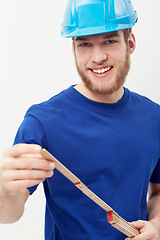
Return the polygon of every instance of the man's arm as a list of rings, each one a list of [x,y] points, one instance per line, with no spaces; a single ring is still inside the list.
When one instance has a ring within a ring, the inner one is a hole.
[[[51,162],[43,158],[40,154],[42,149],[39,145],[25,144],[17,144],[6,151],[4,154],[0,170],[0,223],[11,223],[17,221],[23,215],[25,203],[29,196],[29,192],[27,188],[38,184],[42,182],[47,178],[51,177],[53,175],[54,163]]]
[[[148,194],[148,221],[143,221],[141,220],[131,223],[140,231],[140,235],[139,235],[131,239],[134,240],[160,240],[160,184],[150,183]],[[128,240],[129,238],[125,239]]]
[[[152,222],[155,226],[157,230],[158,238],[154,238],[159,240],[160,238],[160,184],[150,183],[149,187],[148,198],[148,220]]]
[[[6,224],[7,223],[12,223],[18,221],[21,217],[23,215],[25,203],[28,198],[30,193],[29,192],[27,189],[24,189],[14,194],[13,193],[11,194],[5,192],[3,188],[2,190],[2,186],[0,186],[0,223]]]

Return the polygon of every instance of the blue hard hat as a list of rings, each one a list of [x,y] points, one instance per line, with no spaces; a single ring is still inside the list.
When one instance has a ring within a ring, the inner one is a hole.
[[[62,29],[61,33],[62,37],[75,37],[89,35],[98,34],[108,32],[116,31],[133,27],[138,19],[136,11],[134,11],[131,0],[69,0],[65,10],[64,19],[62,25]]]

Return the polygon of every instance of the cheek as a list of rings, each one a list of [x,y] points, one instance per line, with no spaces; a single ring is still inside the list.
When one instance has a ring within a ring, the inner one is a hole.
[[[78,64],[83,65],[87,65],[85,64],[89,63],[89,61],[91,54],[89,49],[85,48],[81,49],[76,49],[74,56],[75,54],[75,58]]]
[[[121,51],[117,54],[112,55],[112,59],[115,64],[120,66],[123,65],[126,60],[126,53],[127,55],[126,51],[124,52]]]
[[[108,59],[113,60],[111,61],[116,62],[120,65],[125,61],[127,52],[127,48],[125,44],[122,45],[121,43],[121,45],[116,47],[117,48],[108,49],[107,53],[108,55]]]
[[[88,59],[86,55],[87,54],[83,54],[79,53],[80,54],[76,54],[76,61],[79,67],[83,67],[87,65],[88,61]]]

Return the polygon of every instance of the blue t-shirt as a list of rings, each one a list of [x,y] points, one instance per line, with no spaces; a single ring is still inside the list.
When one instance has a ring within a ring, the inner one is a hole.
[[[114,104],[107,104],[95,102],[83,96],[72,86],[45,102],[33,106],[28,110],[16,136],[15,143],[35,143],[40,145],[45,148],[69,169],[90,189],[114,209],[122,217],[128,221],[132,221],[147,218],[147,204],[146,200],[149,181],[160,184],[160,106],[148,99],[135,93],[131,92],[125,88],[125,92],[121,100]],[[44,187],[46,197],[45,240],[122,240],[126,236],[112,227],[107,221],[107,213],[88,198],[60,173],[56,169],[53,177],[45,180]],[[36,186],[29,189],[32,194],[36,188]]]

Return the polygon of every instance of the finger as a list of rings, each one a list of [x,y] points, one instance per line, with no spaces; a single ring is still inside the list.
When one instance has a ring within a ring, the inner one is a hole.
[[[37,185],[44,181],[46,179],[38,179],[34,180],[36,179],[32,180],[27,179],[23,180],[17,180],[8,182],[8,184],[7,184],[5,189],[7,189],[5,190],[11,193],[13,192],[14,193],[20,191],[22,189],[32,187]]]
[[[125,240],[154,240],[155,238],[154,239],[155,235],[153,232],[146,232],[141,234],[140,234],[133,238],[128,238]]]
[[[131,239],[134,240],[151,240],[155,239],[155,233],[153,229],[149,223],[149,222],[141,220],[139,220],[135,222],[130,223],[132,224],[132,225],[138,229],[139,229],[140,233],[140,234],[133,238]]]
[[[15,158],[13,161],[13,158],[9,158],[5,159],[6,160],[2,162],[2,168],[3,170],[12,169],[36,169],[49,170],[53,170],[55,168],[55,164],[54,163],[43,158],[39,158],[38,156],[40,155],[36,155],[29,158],[30,157],[24,158],[26,157],[19,158]]]
[[[34,154],[32,153],[26,153],[28,154],[24,153],[26,154],[21,154],[20,157],[23,158],[33,158],[44,159],[46,158],[42,157],[42,155],[38,153],[39,154],[35,153]]]
[[[131,226],[132,224],[135,228],[140,229],[144,227],[146,223],[146,221],[141,220],[137,220],[139,221],[131,222]]]
[[[42,149],[41,146],[34,144],[19,144],[15,145],[10,148],[4,153],[4,157],[10,156],[8,157],[15,157],[13,158],[21,156],[23,154],[30,154],[34,153],[32,154],[40,153]]]
[[[30,180],[43,179],[48,178],[53,176],[53,171],[49,171],[35,170],[8,170],[3,173],[3,177],[4,181],[9,182],[9,181],[22,180],[28,179]]]

